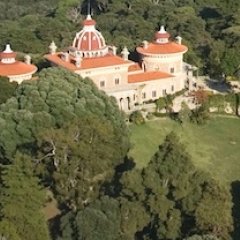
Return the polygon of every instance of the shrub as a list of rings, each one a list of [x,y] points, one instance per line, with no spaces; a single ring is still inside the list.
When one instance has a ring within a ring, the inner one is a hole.
[[[192,111],[190,116],[190,120],[193,124],[194,123],[201,125],[205,124],[206,122],[209,118],[209,112],[207,106],[204,104],[199,107],[193,110]]]
[[[152,114],[156,117],[165,117],[169,115],[167,113],[155,112]]]
[[[148,113],[146,117],[148,120],[152,120],[154,117],[153,113]]]
[[[134,111],[134,112],[130,114],[129,119],[129,121],[138,125],[145,123],[144,117],[143,116],[141,112],[139,111]]]

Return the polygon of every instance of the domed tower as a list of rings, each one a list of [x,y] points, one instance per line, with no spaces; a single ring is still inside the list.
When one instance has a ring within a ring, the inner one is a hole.
[[[183,55],[188,49],[186,46],[182,45],[181,41],[177,40],[178,41],[171,41],[171,35],[165,30],[164,26],[161,26],[159,31],[154,34],[154,40],[150,43],[144,41],[142,46],[137,47],[137,51],[140,55],[143,66],[146,71],[163,71],[172,74],[178,74],[182,72],[182,67]]]
[[[83,23],[83,29],[79,32],[76,35],[71,48],[69,49],[70,53],[74,53],[79,56],[83,58],[89,58],[101,56],[105,56],[108,52],[108,46],[106,46],[105,40],[101,33],[95,28],[96,24],[96,21],[92,19],[91,15],[89,14]]]
[[[5,50],[2,52],[0,54],[1,63],[6,64],[11,64],[16,62],[16,53],[11,50],[10,44],[7,44]]]
[[[161,26],[160,30],[159,31],[155,33],[155,42],[158,44],[165,44],[169,42],[170,34],[167,32],[166,31],[164,26]]]
[[[143,42],[142,46],[137,47],[137,52],[139,53],[142,65],[144,70],[149,72],[150,71],[156,71],[165,72],[172,75],[178,79],[177,84],[175,88],[178,91],[184,88],[184,83],[186,78],[186,74],[183,69],[183,55],[187,52],[188,48],[182,44],[180,37],[175,40],[171,40],[171,35],[166,31],[164,26],[161,26],[159,31],[154,34],[154,40],[149,43],[146,41]]]
[[[23,80],[29,80],[31,79],[33,74],[37,71],[37,67],[36,66],[31,64],[31,60],[30,56],[25,56],[25,62],[23,62],[16,60],[16,56],[17,56],[16,52],[12,51],[10,44],[7,44],[5,50],[1,52],[0,53],[0,76],[8,77],[10,81],[10,82],[15,81],[20,84]]]

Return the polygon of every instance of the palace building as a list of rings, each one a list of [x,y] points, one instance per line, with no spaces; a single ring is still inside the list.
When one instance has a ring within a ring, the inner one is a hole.
[[[25,62],[23,62],[16,60],[16,58],[17,54],[11,50],[11,48],[9,44],[7,44],[5,49],[4,51],[0,53],[0,76],[8,77],[10,82],[14,81],[20,84],[22,81],[31,79],[33,74],[37,71],[37,67],[36,66],[31,64],[31,57],[28,55],[25,56]]]
[[[133,111],[134,107],[150,100],[155,100],[168,94],[172,94],[185,88],[188,76],[187,77],[186,65],[183,61],[183,54],[187,52],[188,48],[182,44],[182,40],[179,36],[173,42],[170,35],[163,26],[155,33],[153,42],[143,41],[142,45],[136,48],[139,55],[140,61],[136,62],[128,60],[129,52],[126,46],[121,52],[121,56],[116,56],[117,48],[114,46],[108,46],[102,34],[96,28],[96,23],[89,14],[84,21],[82,30],[76,34],[72,44],[65,52],[57,52],[57,47],[53,41],[49,47],[49,53],[44,57],[54,65],[65,68],[83,77],[87,77],[91,78],[98,88],[106,92],[107,95],[115,97],[120,108],[125,111]]]

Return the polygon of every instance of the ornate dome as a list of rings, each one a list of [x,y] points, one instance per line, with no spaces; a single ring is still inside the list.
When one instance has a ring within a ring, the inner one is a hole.
[[[10,44],[7,44],[5,49],[4,51],[0,53],[0,58],[2,63],[6,64],[10,64],[15,62],[16,60],[15,61],[16,55],[16,53],[11,50]]]
[[[107,54],[108,50],[107,46],[106,46],[104,37],[102,35],[95,27],[96,23],[91,17],[91,15],[88,15],[86,19],[84,20],[83,25],[83,29],[79,32],[77,33],[72,45],[72,47],[79,53],[77,54],[82,56],[80,57],[90,57],[103,56]]]
[[[170,34],[167,32],[166,31],[164,27],[165,26],[161,26],[160,30],[159,31],[155,33],[155,42],[159,44],[164,44],[169,42]]]

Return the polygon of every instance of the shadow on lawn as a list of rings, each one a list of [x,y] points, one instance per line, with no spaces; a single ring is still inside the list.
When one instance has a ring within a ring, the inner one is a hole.
[[[240,181],[233,181],[231,185],[231,190],[233,205],[232,214],[234,222],[234,230],[232,234],[233,240],[239,240],[240,238]]]

